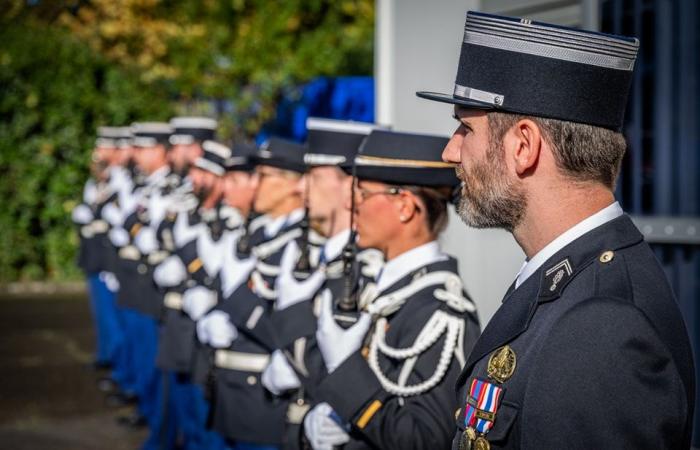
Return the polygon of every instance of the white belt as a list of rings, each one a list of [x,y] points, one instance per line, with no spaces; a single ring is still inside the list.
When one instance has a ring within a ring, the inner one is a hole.
[[[219,368],[248,372],[263,372],[269,363],[270,356],[266,354],[259,354],[247,353],[218,349],[215,353],[215,366]]]
[[[106,221],[102,220],[96,220],[92,222],[91,226],[93,233],[98,234],[106,233],[109,229],[109,225]]]
[[[118,254],[120,258],[127,260],[137,261],[141,258],[141,254],[135,246],[131,245],[127,245],[119,250]]]
[[[182,294],[175,292],[167,292],[164,297],[164,305],[171,309],[178,310],[182,310],[183,303]]]

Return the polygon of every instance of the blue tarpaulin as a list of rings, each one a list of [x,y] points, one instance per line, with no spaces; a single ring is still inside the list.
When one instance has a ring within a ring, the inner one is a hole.
[[[355,77],[339,77],[335,78],[319,77],[301,87],[296,96],[288,95],[283,97],[278,106],[275,120],[265,125],[256,138],[258,145],[271,136],[278,136],[302,142],[306,139],[306,129],[305,124],[307,117],[319,117],[367,122],[374,122],[374,81],[372,77]]]

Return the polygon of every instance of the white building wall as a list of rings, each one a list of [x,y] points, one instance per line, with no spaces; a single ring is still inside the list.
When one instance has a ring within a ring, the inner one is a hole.
[[[452,106],[420,99],[414,93],[420,90],[451,92],[454,84],[466,14],[469,9],[517,16],[568,25],[595,28],[598,21],[596,0],[572,1],[550,0],[376,0],[377,14],[375,44],[376,116],[379,123],[390,125],[397,130],[450,136],[457,124],[452,118]],[[441,240],[443,249],[459,259],[462,278],[468,291],[476,301],[483,328],[497,309],[504,294],[516,275],[524,259],[524,255],[510,234],[500,230],[476,230],[467,227],[452,213],[449,226]]]

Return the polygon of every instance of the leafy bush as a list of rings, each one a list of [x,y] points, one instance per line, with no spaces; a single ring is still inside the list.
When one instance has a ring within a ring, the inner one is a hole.
[[[4,24],[0,32],[0,113],[0,246],[0,282],[22,279],[62,279],[76,277],[78,273],[74,262],[77,238],[70,222],[70,211],[81,197],[82,187],[88,176],[89,160],[97,125],[126,124],[139,118],[164,119],[171,114],[171,104],[167,95],[154,84],[145,87],[136,73],[128,72],[110,63],[70,35],[55,28],[25,23],[20,25]]]

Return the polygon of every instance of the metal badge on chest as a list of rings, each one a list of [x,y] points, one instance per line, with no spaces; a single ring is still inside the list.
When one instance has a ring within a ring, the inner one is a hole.
[[[472,379],[466,402],[464,420],[465,430],[460,438],[459,450],[487,450],[491,448],[486,436],[493,426],[496,418],[496,414],[502,398],[504,389],[500,385],[510,379],[514,373],[517,362],[516,354],[510,346],[506,345],[494,351],[489,358],[487,368],[487,374],[490,381],[483,380],[476,378]]]

